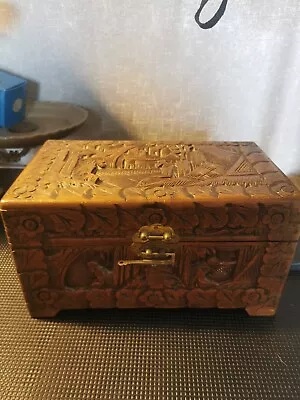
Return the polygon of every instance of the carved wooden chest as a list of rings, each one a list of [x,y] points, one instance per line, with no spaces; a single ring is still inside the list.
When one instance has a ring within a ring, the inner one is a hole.
[[[35,317],[55,316],[62,309],[159,307],[230,308],[245,308],[250,315],[274,316],[289,270],[299,233],[300,213],[300,194],[294,186],[254,143],[220,142],[186,143],[154,143],[126,141],[48,141],[2,199],[2,212],[18,273],[30,314]]]

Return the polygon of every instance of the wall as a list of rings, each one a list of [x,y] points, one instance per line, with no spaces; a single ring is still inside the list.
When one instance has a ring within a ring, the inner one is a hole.
[[[299,103],[300,42],[300,0],[229,0],[226,14],[217,26],[209,31],[202,31],[194,21],[194,15],[201,0],[88,0],[12,0],[16,15],[14,27],[6,34],[0,35],[1,60],[0,67],[40,82],[40,99],[67,101],[81,104],[93,110],[92,118],[95,124],[99,123],[98,114],[102,119],[102,130],[94,125],[94,137],[121,137],[151,139],[200,139],[204,137],[217,140],[255,140],[269,154],[286,173],[294,173],[300,170],[300,140],[298,136],[300,121]],[[211,0],[203,18],[209,17],[218,6],[221,0]]]

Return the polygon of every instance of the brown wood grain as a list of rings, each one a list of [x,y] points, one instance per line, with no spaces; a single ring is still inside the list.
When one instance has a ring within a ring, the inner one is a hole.
[[[2,214],[27,304],[32,315],[36,317],[54,316],[62,309],[78,308],[147,307],[245,308],[250,315],[275,315],[299,235],[299,191],[254,143],[225,142],[179,143],[154,143],[127,141],[48,141],[11,187],[1,201]],[[122,259],[129,264],[120,267]]]

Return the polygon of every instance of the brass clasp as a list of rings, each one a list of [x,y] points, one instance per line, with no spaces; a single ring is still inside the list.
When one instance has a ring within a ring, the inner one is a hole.
[[[175,265],[175,255],[176,245],[179,240],[179,238],[171,227],[158,224],[149,226],[143,226],[138,233],[133,236],[133,241],[131,248],[133,251],[139,258],[135,260],[120,260],[118,263],[119,266],[136,265],[155,266],[166,265]]]
[[[138,265],[152,266],[171,265],[175,265],[175,253],[167,253],[168,258],[164,259],[147,259],[127,260],[120,260],[118,263],[119,266]]]

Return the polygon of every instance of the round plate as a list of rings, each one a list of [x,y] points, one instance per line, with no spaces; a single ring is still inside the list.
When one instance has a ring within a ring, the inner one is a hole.
[[[30,147],[42,144],[45,140],[59,138],[65,136],[71,131],[80,126],[85,122],[88,116],[88,111],[81,107],[65,103],[45,102],[34,102],[27,105],[27,119],[11,129],[0,129],[0,148],[23,148]]]

